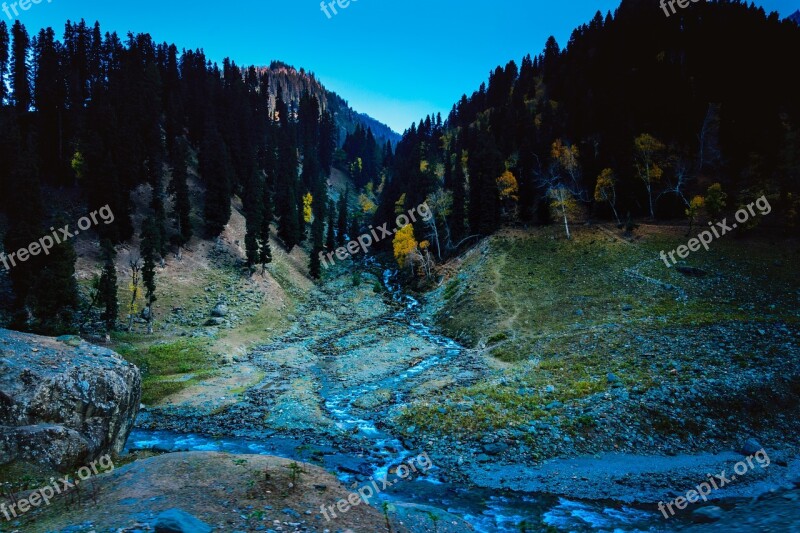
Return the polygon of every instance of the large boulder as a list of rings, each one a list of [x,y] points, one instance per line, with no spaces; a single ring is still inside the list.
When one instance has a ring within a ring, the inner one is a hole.
[[[0,465],[18,462],[36,463],[66,472],[107,454],[121,452],[135,421],[141,398],[141,376],[139,370],[111,350],[81,342],[70,342],[0,329]]]

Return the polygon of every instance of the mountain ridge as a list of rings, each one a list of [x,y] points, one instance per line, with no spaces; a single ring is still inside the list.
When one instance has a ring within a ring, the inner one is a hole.
[[[313,73],[280,61],[272,61],[269,66],[256,67],[257,72],[269,75],[270,102],[273,112],[277,95],[277,87],[281,87],[284,97],[289,105],[296,108],[303,93],[308,90],[319,100],[322,109],[331,111],[339,127],[339,146],[343,143],[347,134],[353,132],[357,125],[371,129],[377,140],[383,145],[389,140],[394,145],[401,139],[401,135],[393,130],[387,125],[365,113],[357,111],[351,107],[347,100],[337,93],[328,89]]]

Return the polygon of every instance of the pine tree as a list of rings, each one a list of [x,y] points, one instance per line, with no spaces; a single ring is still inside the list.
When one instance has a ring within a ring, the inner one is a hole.
[[[272,263],[272,252],[270,244],[271,226],[273,219],[273,204],[271,186],[268,174],[263,188],[262,212],[261,222],[260,241],[261,245],[259,261],[262,267],[262,274],[267,264]]]
[[[294,129],[289,117],[288,107],[283,100],[282,90],[279,85],[276,103],[276,112],[280,124],[276,131],[277,139],[276,190],[275,203],[279,220],[279,234],[289,252],[303,240],[303,227],[302,196],[298,190],[298,160]]]
[[[348,207],[349,187],[347,187],[345,191],[341,196],[339,203],[338,214],[338,227],[337,242],[339,246],[345,245],[345,240],[348,228]]]
[[[173,217],[178,229],[178,234],[176,237],[177,245],[180,247],[189,242],[193,234],[190,216],[191,208],[188,185],[187,152],[186,142],[182,139],[176,139],[173,143],[173,150],[171,167],[172,169],[172,179],[169,187],[169,191],[174,197],[174,204]]]
[[[244,205],[246,217],[246,224],[245,247],[248,266],[252,268],[261,262],[261,254],[263,223],[263,180],[260,171],[255,171],[254,174],[248,182],[246,186],[244,198]]]
[[[102,318],[106,325],[108,331],[112,331],[116,328],[116,324],[119,308],[117,289],[117,275],[115,263],[116,251],[112,243],[109,239],[104,239],[101,244],[102,256],[104,263],[103,269],[100,278],[98,288],[99,303],[103,309]]]
[[[330,199],[328,207],[328,219],[326,241],[326,247],[329,252],[334,251],[336,247],[335,234],[336,215],[335,206],[335,202]]]
[[[148,325],[148,333],[153,333],[153,303],[157,300],[156,293],[156,277],[155,273],[156,261],[158,257],[158,245],[159,237],[157,224],[153,218],[147,218],[143,225],[140,248],[143,261],[142,272],[142,280],[145,289],[146,309],[146,317]]]
[[[9,52],[9,48],[10,40],[7,26],[5,21],[0,21],[0,108],[4,107],[7,94],[7,90],[6,86],[8,70]]]
[[[231,217],[231,170],[230,157],[228,150],[215,125],[209,121],[203,140],[200,157],[200,173],[206,185],[206,194],[204,212],[206,227],[206,232],[209,237],[218,237]]]
[[[28,61],[30,42],[29,36],[23,25],[17,20],[12,27],[11,33],[13,39],[12,52],[11,79],[12,99],[18,114],[23,115],[27,114],[30,108],[32,100],[30,75]]]
[[[67,239],[52,249],[49,255],[43,259],[32,291],[30,300],[36,325],[34,330],[40,333],[48,335],[59,335],[76,331],[76,318],[79,300],[78,295],[77,282],[75,278],[75,264],[77,257],[72,242]],[[62,226],[66,223],[61,219],[57,225]]]

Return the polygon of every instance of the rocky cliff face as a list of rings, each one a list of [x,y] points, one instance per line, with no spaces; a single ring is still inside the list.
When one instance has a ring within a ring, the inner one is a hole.
[[[139,409],[141,394],[141,378],[139,370],[111,350],[91,345],[73,337],[54,339],[0,329],[0,465],[21,461],[46,465],[61,471],[67,471],[108,453],[119,453],[123,448]]]

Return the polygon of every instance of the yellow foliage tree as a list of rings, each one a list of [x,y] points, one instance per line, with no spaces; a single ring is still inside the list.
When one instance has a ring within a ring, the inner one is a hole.
[[[689,228],[687,234],[688,236],[691,232],[696,219],[699,215],[702,210],[705,206],[705,197],[697,195],[693,198],[690,203],[688,208],[686,209],[685,213],[689,221]]]
[[[635,138],[634,142],[635,148],[636,169],[639,177],[644,183],[647,190],[651,217],[655,219],[654,210],[654,201],[652,191],[654,184],[660,182],[663,176],[663,158],[662,154],[666,147],[663,143],[650,134],[645,133]]]
[[[498,190],[503,212],[503,217],[509,219],[515,219],[517,211],[517,203],[519,200],[519,186],[516,178],[511,171],[506,170],[501,176],[496,179]]]
[[[705,206],[710,216],[716,218],[720,216],[727,205],[727,199],[728,195],[724,192],[720,183],[714,183],[708,188],[705,200]]]
[[[405,268],[409,263],[409,257],[418,249],[418,243],[415,238],[414,234],[413,225],[409,224],[398,231],[394,238],[393,242],[394,256],[398,264],[401,268]]]
[[[572,192],[566,187],[562,186],[554,187],[548,190],[548,196],[551,201],[551,208],[555,214],[563,219],[567,239],[571,239],[571,233],[569,227],[569,219],[578,211],[578,204]]]
[[[573,185],[578,185],[580,168],[579,159],[579,150],[576,145],[569,146],[565,145],[561,139],[557,139],[551,146],[551,156],[553,160],[570,178],[573,182]]]
[[[608,202],[611,207],[618,224],[622,223],[621,222],[616,209],[616,178],[612,169],[606,167],[597,178],[597,180],[594,197],[596,202]]]
[[[507,170],[496,180],[499,191],[500,199],[505,201],[510,200],[516,202],[519,200],[519,186],[516,178],[511,172]]]
[[[313,197],[310,192],[303,196],[303,218],[306,223],[310,223],[312,220],[312,211]]]
[[[405,205],[407,196],[406,193],[403,193],[395,204],[395,214],[397,215],[404,214],[405,212]]]
[[[84,177],[85,171],[86,166],[84,156],[80,151],[76,151],[71,161],[71,167],[75,174],[78,181],[82,181]]]
[[[373,200],[366,194],[362,193],[359,197],[359,203],[362,209],[365,214],[373,214],[377,209],[377,207]]]

